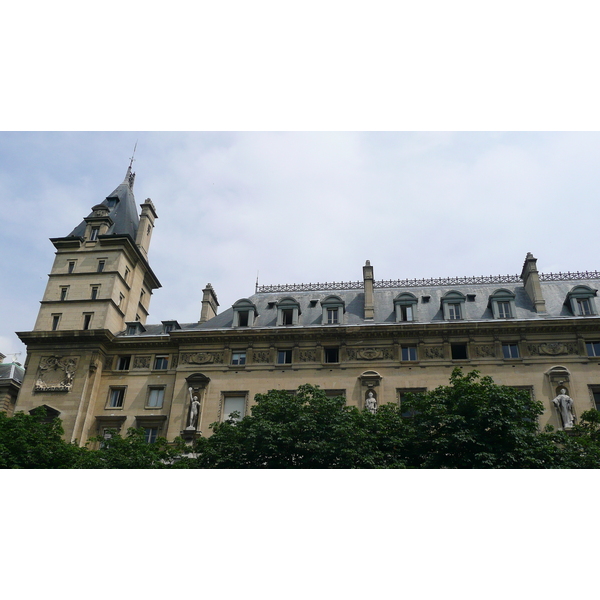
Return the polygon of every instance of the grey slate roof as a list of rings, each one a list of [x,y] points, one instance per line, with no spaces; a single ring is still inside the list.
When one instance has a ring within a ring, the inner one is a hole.
[[[139,217],[137,211],[137,207],[133,192],[133,185],[135,174],[131,172],[131,167],[129,167],[124,180],[101,204],[108,206],[110,198],[117,198],[118,200],[113,208],[110,209],[109,216],[113,221],[113,224],[106,235],[128,235],[135,240],[139,223]],[[86,223],[84,219],[67,237],[83,237],[86,227]],[[93,211],[88,217],[93,217]]]
[[[462,323],[493,320],[489,297],[497,290],[504,289],[515,294],[514,304],[515,314],[510,321],[559,319],[574,317],[566,301],[568,293],[577,285],[586,285],[595,290],[600,288],[599,278],[578,280],[550,281],[540,281],[547,309],[547,313],[537,313],[522,283],[501,283],[454,285],[438,285],[415,287],[376,287],[374,291],[374,319],[369,321],[364,320],[364,289],[310,291],[260,292],[247,298],[256,306],[258,314],[251,329],[278,327],[276,302],[289,297],[297,300],[301,312],[298,326],[279,326],[286,328],[322,326],[322,310],[321,301],[332,295],[338,296],[345,304],[344,324],[327,326],[365,326],[387,324],[395,324],[394,300],[400,293],[409,292],[418,298],[415,319],[416,323],[444,322],[441,300],[446,293],[455,290],[466,296],[474,296],[474,301],[465,301]],[[180,324],[183,331],[228,329],[232,327],[234,310],[230,307],[205,323]],[[143,336],[160,335],[163,331],[163,325],[145,325],[146,331]],[[595,298],[595,314],[600,314],[600,299]],[[422,302],[425,295],[430,297],[429,302]],[[274,303],[270,309],[268,303]]]

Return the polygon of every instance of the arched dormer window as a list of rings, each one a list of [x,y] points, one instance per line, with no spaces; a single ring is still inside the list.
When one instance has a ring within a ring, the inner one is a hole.
[[[301,313],[299,305],[297,301],[290,297],[288,297],[281,300],[277,303],[277,326],[288,325],[297,325],[299,321],[299,316]]]
[[[417,297],[410,293],[406,292],[404,293],[400,293],[394,300],[395,313],[396,317],[396,322],[411,322],[416,320],[416,312],[418,301]]]
[[[597,314],[594,298],[597,294],[597,290],[591,288],[585,285],[580,285],[574,287],[568,294],[565,302],[570,308],[574,316],[588,316]]]
[[[515,298],[515,294],[506,289],[498,289],[490,296],[488,305],[491,309],[495,319],[505,319],[514,318],[516,314],[514,300]]]
[[[465,296],[460,292],[452,290],[454,291],[447,292],[441,299],[444,318],[446,320],[462,320],[465,316]]]
[[[239,300],[232,306],[234,314],[233,319],[233,327],[252,327],[255,319],[258,314],[256,307],[250,300],[245,298]]]
[[[321,301],[322,311],[322,324],[341,324],[344,322],[345,304],[343,300],[339,297],[334,295],[331,295]]]

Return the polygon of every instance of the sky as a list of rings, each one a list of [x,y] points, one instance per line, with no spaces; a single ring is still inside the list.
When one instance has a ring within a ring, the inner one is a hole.
[[[590,248],[596,233],[596,214],[600,191],[600,133],[591,132],[28,132],[0,132],[1,281],[0,300],[4,316],[0,325],[0,352],[24,362],[25,350],[14,332],[32,330],[54,258],[54,248],[48,238],[65,236],[122,181],[135,145],[135,200],[153,199],[158,215],[149,255],[150,265],[163,285],[152,296],[148,324],[176,318],[181,324],[199,321],[203,286],[211,282],[217,294],[221,311],[254,292],[257,275],[260,284],[306,283],[361,280],[364,262],[370,259],[377,279],[519,274],[527,251],[535,254],[541,272],[597,270],[600,264]]]

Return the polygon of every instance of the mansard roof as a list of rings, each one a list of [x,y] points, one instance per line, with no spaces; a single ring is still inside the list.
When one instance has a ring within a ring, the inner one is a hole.
[[[139,218],[133,190],[135,175],[131,170],[130,165],[123,181],[113,192],[109,194],[101,204],[109,208],[109,216],[113,223],[108,230],[107,235],[128,235],[135,241],[139,222]],[[86,221],[84,220],[66,237],[83,237],[86,227]],[[88,215],[88,219],[94,216],[94,211]]]

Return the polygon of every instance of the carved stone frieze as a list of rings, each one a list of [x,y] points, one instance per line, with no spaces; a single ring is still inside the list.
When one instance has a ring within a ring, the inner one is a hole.
[[[477,345],[473,346],[475,355],[480,358],[495,358],[495,347],[491,344],[486,345]]]
[[[149,369],[151,362],[151,355],[139,355],[135,356],[133,364],[133,369]]]
[[[347,348],[347,355],[349,360],[355,360],[360,361],[364,360],[368,361],[373,360],[393,360],[393,352],[392,348],[378,348],[368,347],[366,348]]]
[[[299,358],[300,362],[317,362],[317,353],[316,349],[301,349],[299,352]]]
[[[431,359],[444,359],[444,350],[443,346],[432,346],[430,347],[425,347],[424,349],[425,357]]]
[[[181,364],[223,364],[223,352],[199,352],[195,353],[181,353]]]
[[[40,362],[34,387],[34,391],[39,392],[69,392],[72,388],[78,360],[78,357],[70,357],[50,356],[48,357],[43,357]]]
[[[254,364],[255,363],[269,363],[270,361],[270,351],[268,350],[254,350],[252,355]]]
[[[559,355],[578,354],[577,342],[549,342],[547,343],[538,343],[540,344],[531,343],[527,345],[529,353],[533,356],[538,355],[542,356],[546,355],[555,356]]]

